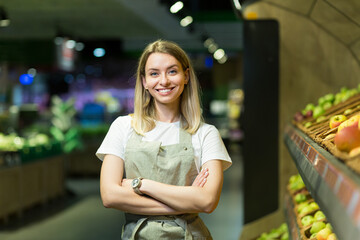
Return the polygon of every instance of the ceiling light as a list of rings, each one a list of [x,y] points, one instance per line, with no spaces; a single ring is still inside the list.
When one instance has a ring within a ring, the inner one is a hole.
[[[10,19],[8,17],[6,12],[3,7],[0,7],[0,27],[6,27],[10,25]]]
[[[186,27],[187,26],[193,22],[193,18],[190,16],[188,16],[184,18],[180,21],[180,25],[183,27]]]
[[[226,54],[225,55],[217,61],[221,64],[222,64],[226,62],[228,58]]]
[[[234,5],[237,10],[241,10],[242,8],[240,3],[239,0],[233,0]]]
[[[208,50],[210,53],[214,53],[218,48],[218,45],[215,43],[211,43],[208,48]]]
[[[181,10],[182,9],[184,5],[183,2],[179,1],[177,2],[170,7],[170,12],[174,14]]]
[[[63,38],[61,37],[57,37],[54,39],[54,43],[57,45],[61,45],[63,42]]]
[[[216,43],[213,41],[215,40],[211,38],[207,38],[204,42],[204,47],[209,48],[210,45]]]
[[[77,51],[82,51],[83,50],[85,46],[84,43],[80,42],[76,42],[75,49]]]
[[[29,68],[31,69],[28,69],[27,74],[33,77],[37,74],[37,70],[33,68]]]
[[[66,47],[70,49],[73,49],[75,47],[76,43],[74,40],[67,40],[66,43]]]
[[[215,51],[213,55],[213,57],[217,60],[218,60],[224,57],[225,55],[225,51],[223,49],[219,49]]]
[[[95,57],[103,57],[105,54],[105,49],[103,48],[98,48],[94,49],[93,53]]]

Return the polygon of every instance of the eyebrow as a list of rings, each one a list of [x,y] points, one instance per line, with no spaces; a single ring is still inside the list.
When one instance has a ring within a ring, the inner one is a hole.
[[[174,67],[178,67],[178,68],[180,67],[176,64],[172,64],[174,65],[170,65],[167,69],[173,68]],[[150,68],[146,71],[150,71],[159,70],[157,68]]]

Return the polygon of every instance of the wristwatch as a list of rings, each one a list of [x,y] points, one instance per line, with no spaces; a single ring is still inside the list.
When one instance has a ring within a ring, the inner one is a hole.
[[[140,180],[144,179],[142,177],[138,177],[138,178],[133,179],[131,184],[134,191],[136,193],[140,195],[144,195],[143,194],[139,189],[141,187],[142,181]]]

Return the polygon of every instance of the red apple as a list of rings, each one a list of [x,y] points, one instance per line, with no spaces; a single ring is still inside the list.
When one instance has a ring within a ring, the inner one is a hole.
[[[351,117],[347,120],[346,120],[339,125],[338,128],[338,132],[340,132],[343,128],[351,126],[356,124],[358,126],[359,124],[360,114],[356,115],[355,115]]]
[[[337,148],[341,151],[349,152],[353,149],[360,146],[360,129],[358,128],[358,124],[353,124],[351,125],[343,128],[339,131],[336,134],[335,139],[334,137],[334,142]]]
[[[302,121],[304,119],[304,115],[299,111],[295,113],[294,118],[295,121],[298,122]]]
[[[323,229],[319,231],[316,235],[317,240],[327,240],[328,236],[333,232],[328,228],[323,228]]]
[[[342,115],[335,115],[330,118],[329,123],[330,128],[332,129],[338,126],[343,122],[347,120],[347,117],[346,116],[341,114]]]

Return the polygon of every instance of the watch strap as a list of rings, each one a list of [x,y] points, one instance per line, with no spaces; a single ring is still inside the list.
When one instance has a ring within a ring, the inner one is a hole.
[[[140,181],[144,178],[141,177],[139,177],[135,179],[138,179],[138,183],[137,186],[133,187],[134,192],[138,194],[139,195],[143,195],[143,194],[139,189],[141,186],[142,182]]]

